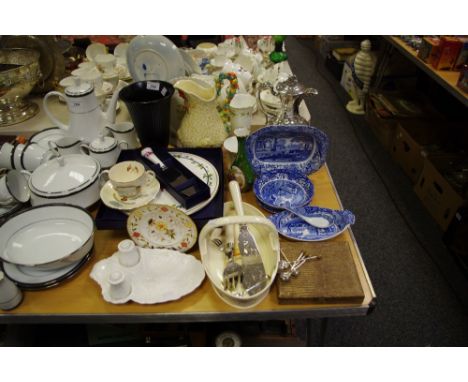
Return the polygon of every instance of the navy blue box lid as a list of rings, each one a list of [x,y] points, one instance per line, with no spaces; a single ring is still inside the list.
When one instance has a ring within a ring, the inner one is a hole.
[[[212,163],[219,175],[220,183],[217,193],[213,200],[204,208],[189,216],[193,219],[199,231],[209,220],[223,216],[224,190],[223,158],[221,149],[217,148],[175,148],[168,151],[175,151],[191,153],[202,157]],[[117,230],[126,229],[127,215],[120,211],[112,209],[101,203],[96,216],[96,225],[99,230],[107,230],[105,229]],[[151,168],[151,165],[141,157],[140,149],[135,150],[123,150],[117,162],[130,160],[134,160],[142,163],[146,166]]]

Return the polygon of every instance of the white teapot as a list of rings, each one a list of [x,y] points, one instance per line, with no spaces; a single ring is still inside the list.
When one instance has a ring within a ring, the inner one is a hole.
[[[99,137],[104,130],[106,126],[115,122],[116,105],[120,88],[126,84],[120,82],[113,95],[106,113],[102,112],[99,102],[95,94],[93,84],[86,82],[80,83],[78,79],[75,84],[65,88],[65,94],[57,91],[52,91],[46,94],[43,101],[44,109],[50,120],[57,126],[66,131],[67,135],[78,138],[88,143]],[[51,112],[48,107],[48,99],[53,96],[57,96],[66,101],[70,116],[69,119],[69,125],[66,125],[57,119]]]

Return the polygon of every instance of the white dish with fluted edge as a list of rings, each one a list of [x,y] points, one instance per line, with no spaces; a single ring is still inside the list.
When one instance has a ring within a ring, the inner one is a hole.
[[[109,303],[120,304],[132,301],[142,304],[156,304],[176,300],[190,293],[200,286],[205,276],[202,264],[194,256],[167,249],[158,249],[138,248],[140,259],[136,265],[130,267],[124,266],[119,262],[119,252],[95,264],[90,274],[91,278],[101,286],[103,298]],[[116,299],[112,293],[112,286],[109,279],[115,273],[123,274],[123,279],[130,284],[130,292],[127,296]]]

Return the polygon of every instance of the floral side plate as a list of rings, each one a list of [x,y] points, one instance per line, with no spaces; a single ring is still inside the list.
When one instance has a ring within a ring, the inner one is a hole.
[[[265,172],[256,178],[254,185],[254,192],[256,196],[263,204],[273,208],[282,208],[283,206],[291,208],[301,207],[310,203],[314,194],[314,187],[312,182],[305,176],[296,171],[291,171],[281,170],[279,171]]]
[[[275,125],[273,126],[267,126],[255,132],[248,137],[246,141],[247,156],[255,172],[259,174],[266,171],[285,170],[295,170],[303,174],[307,175],[318,170],[325,163],[329,145],[329,141],[327,135],[322,131],[312,126],[304,125]]]
[[[151,204],[137,209],[130,213],[127,222],[127,230],[130,237],[138,246],[146,248],[162,248],[178,250],[183,252],[187,251],[193,247],[197,240],[197,229],[195,224],[191,218],[181,211],[173,207],[165,205],[155,205]]]
[[[158,181],[154,176],[146,175],[145,184],[141,187],[141,191],[136,197],[128,197],[120,195],[115,189],[110,181],[107,181],[100,192],[100,198],[107,207],[123,211],[129,211],[143,206],[154,200],[160,189],[160,185]]]
[[[318,228],[310,225],[294,214],[288,211],[283,211],[269,217],[281,235],[294,240],[305,241],[321,241],[330,239],[340,234],[351,225],[355,223],[355,217],[353,213],[347,210],[335,210],[313,206],[306,206],[299,208],[295,208],[296,211],[306,216],[321,216],[330,221],[332,223],[326,228]]]
[[[153,304],[176,300],[190,293],[200,286],[205,277],[204,268],[200,261],[190,255],[167,249],[153,249],[139,248],[140,258],[139,263],[132,267],[125,267],[120,264],[117,254],[96,263],[89,276],[101,286],[103,298],[110,303],[121,304],[131,300],[141,304]],[[131,292],[127,297],[117,300],[113,299],[110,292],[109,275],[116,271],[122,272],[124,276],[131,284]]]

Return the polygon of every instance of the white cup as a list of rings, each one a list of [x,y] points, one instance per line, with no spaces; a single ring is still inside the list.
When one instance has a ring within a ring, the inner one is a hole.
[[[33,142],[26,145],[21,154],[20,162],[21,164],[21,168],[29,171],[33,171],[43,163],[47,161],[56,155],[51,151],[45,149],[36,142]]]
[[[232,113],[231,120],[231,127],[233,130],[239,128],[247,128],[250,132],[250,128],[252,121],[252,117],[254,108],[256,104],[256,98],[249,94],[236,94],[230,103],[230,109]]]
[[[77,66],[80,68],[86,69],[88,70],[96,68],[96,64],[95,63],[90,61],[85,61],[87,62],[82,62]]]
[[[237,155],[238,147],[238,141],[236,136],[232,136],[228,138],[223,142],[222,152],[223,156],[224,175],[226,180],[228,180],[230,168],[235,159]]]
[[[0,271],[0,309],[5,310],[9,310],[13,309],[21,303],[22,299],[22,293],[20,289]]]
[[[138,264],[140,260],[140,254],[138,248],[132,240],[127,239],[122,241],[118,245],[118,259],[120,264],[125,267],[132,267]]]
[[[116,62],[117,60],[115,56],[111,54],[98,54],[95,58],[95,62],[101,72],[105,72],[113,70],[115,68]]]
[[[0,178],[0,205],[7,205],[18,202],[21,203],[25,203],[29,200],[30,196],[30,192],[27,179],[25,177],[20,171],[14,170],[10,170],[8,173]]]
[[[0,168],[8,168],[8,169],[12,168],[11,163],[11,158],[12,152],[15,146],[7,142],[5,142],[0,149]]]
[[[13,168],[19,170],[23,169],[21,165],[21,156],[23,151],[26,146],[25,144],[17,144],[14,148],[12,154],[13,158]]]
[[[108,176],[109,180],[117,192],[122,196],[131,197],[135,197],[139,195],[141,191],[141,188],[144,184],[146,180],[146,176],[150,176],[155,177],[155,173],[150,170],[146,171],[144,166],[140,162],[134,161],[125,161],[116,164],[109,169],[111,170],[104,170],[101,174],[101,176]]]

